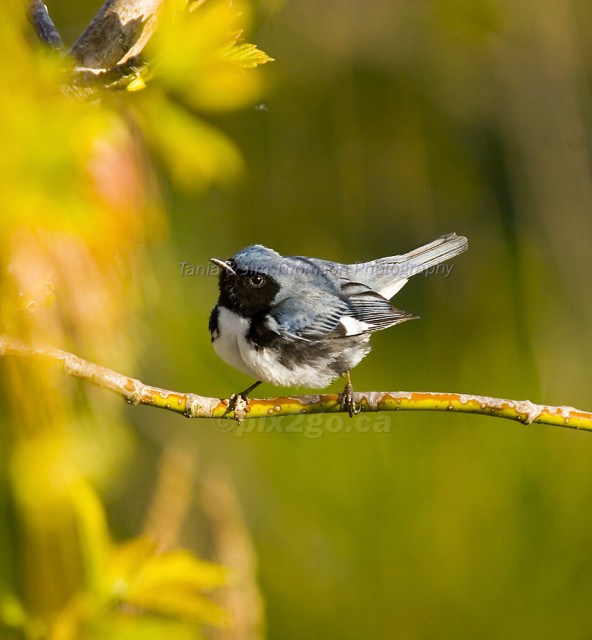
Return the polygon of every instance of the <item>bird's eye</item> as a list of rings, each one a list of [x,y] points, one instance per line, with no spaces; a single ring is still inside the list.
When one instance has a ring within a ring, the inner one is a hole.
[[[265,278],[263,275],[259,274],[254,274],[250,276],[248,281],[250,285],[254,288],[258,288],[262,287],[265,283]]]

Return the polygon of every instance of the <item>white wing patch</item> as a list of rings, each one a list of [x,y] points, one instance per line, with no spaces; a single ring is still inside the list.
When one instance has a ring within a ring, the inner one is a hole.
[[[339,324],[344,328],[346,336],[350,336],[362,334],[370,329],[370,325],[367,323],[350,316],[344,316],[339,320]]]

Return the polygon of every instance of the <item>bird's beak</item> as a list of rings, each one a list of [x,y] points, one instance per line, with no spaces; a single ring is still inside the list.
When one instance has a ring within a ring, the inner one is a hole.
[[[215,258],[211,258],[208,260],[214,264],[219,267],[222,268],[232,275],[236,275],[236,272],[229,263],[219,259]]]

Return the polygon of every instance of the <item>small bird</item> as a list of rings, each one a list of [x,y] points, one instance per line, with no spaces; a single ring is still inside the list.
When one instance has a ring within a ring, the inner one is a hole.
[[[278,386],[324,388],[342,374],[347,379],[340,406],[352,416],[357,412],[349,373],[370,351],[370,334],[418,317],[393,307],[389,301],[407,282],[409,278],[456,256],[468,248],[467,238],[451,233],[403,255],[387,257],[364,263],[346,264],[299,256],[284,257],[263,245],[249,245],[227,260],[211,258],[211,262],[219,267],[219,298],[210,315],[209,328],[214,349],[222,360],[257,380],[248,389],[231,397],[231,404],[241,397],[246,403],[248,394],[264,381]]]

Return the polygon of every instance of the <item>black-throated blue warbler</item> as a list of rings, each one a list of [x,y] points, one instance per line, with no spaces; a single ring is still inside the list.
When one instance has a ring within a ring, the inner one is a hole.
[[[257,380],[252,386],[236,396],[246,400],[247,394],[264,381],[278,386],[324,388],[341,375],[347,377],[341,405],[353,416],[356,411],[349,372],[370,352],[370,334],[418,317],[393,307],[389,301],[406,283],[409,278],[456,256],[467,249],[468,239],[453,233],[441,237],[406,254],[382,258],[366,263],[344,264],[300,256],[284,257],[263,245],[254,245],[244,248],[228,260],[210,259],[220,268],[219,283],[220,297],[210,316],[209,327],[214,348],[222,360]]]

